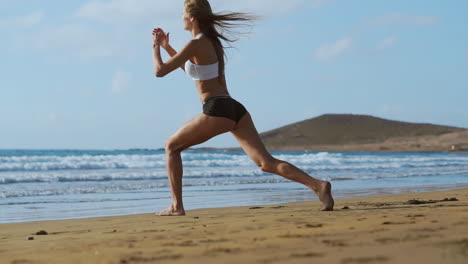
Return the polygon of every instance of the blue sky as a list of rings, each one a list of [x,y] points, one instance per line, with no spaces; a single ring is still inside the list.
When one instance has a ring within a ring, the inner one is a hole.
[[[401,121],[449,125],[468,128],[468,18],[468,1],[404,0],[381,1],[371,0],[236,0],[212,1],[214,11],[249,11],[264,17],[253,26],[250,34],[235,44],[236,48],[228,51],[227,80],[231,95],[245,105],[251,113],[260,132],[328,113],[366,114]],[[168,137],[187,121],[201,113],[201,105],[192,81],[179,70],[161,79],[154,79],[151,46],[151,31],[156,26],[171,32],[171,43],[178,50],[192,37],[182,27],[181,16],[183,1],[133,0],[46,1],[32,0],[0,0],[0,125],[0,148],[67,148],[92,149],[161,148]],[[225,134],[200,145],[207,147],[234,147],[239,146],[231,134]]]

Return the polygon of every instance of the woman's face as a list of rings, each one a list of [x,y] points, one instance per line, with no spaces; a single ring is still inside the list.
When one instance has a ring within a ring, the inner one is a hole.
[[[188,31],[192,30],[192,20],[190,16],[186,13],[185,8],[182,15],[182,18],[185,31],[186,30],[190,30]]]

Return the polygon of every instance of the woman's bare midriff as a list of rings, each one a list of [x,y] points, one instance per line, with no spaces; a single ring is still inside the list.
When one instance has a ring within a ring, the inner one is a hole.
[[[226,88],[221,84],[218,78],[213,79],[201,81],[195,81],[200,100],[203,102],[207,99],[211,97],[222,95],[230,95]]]

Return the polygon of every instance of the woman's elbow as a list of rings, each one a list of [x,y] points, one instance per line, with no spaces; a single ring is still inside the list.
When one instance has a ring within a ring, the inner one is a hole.
[[[158,79],[159,78],[166,76],[164,75],[167,75],[167,72],[165,72],[159,69],[157,69],[155,75]]]
[[[165,74],[161,73],[163,72],[157,71],[156,70],[155,77],[160,78],[165,76]]]

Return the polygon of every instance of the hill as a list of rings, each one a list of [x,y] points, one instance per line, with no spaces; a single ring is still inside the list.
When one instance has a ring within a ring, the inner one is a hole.
[[[418,124],[384,119],[367,115],[335,114],[326,114],[318,117],[302,121],[259,134],[269,150],[300,150],[323,151],[464,151],[468,150],[468,129],[430,124]]]

